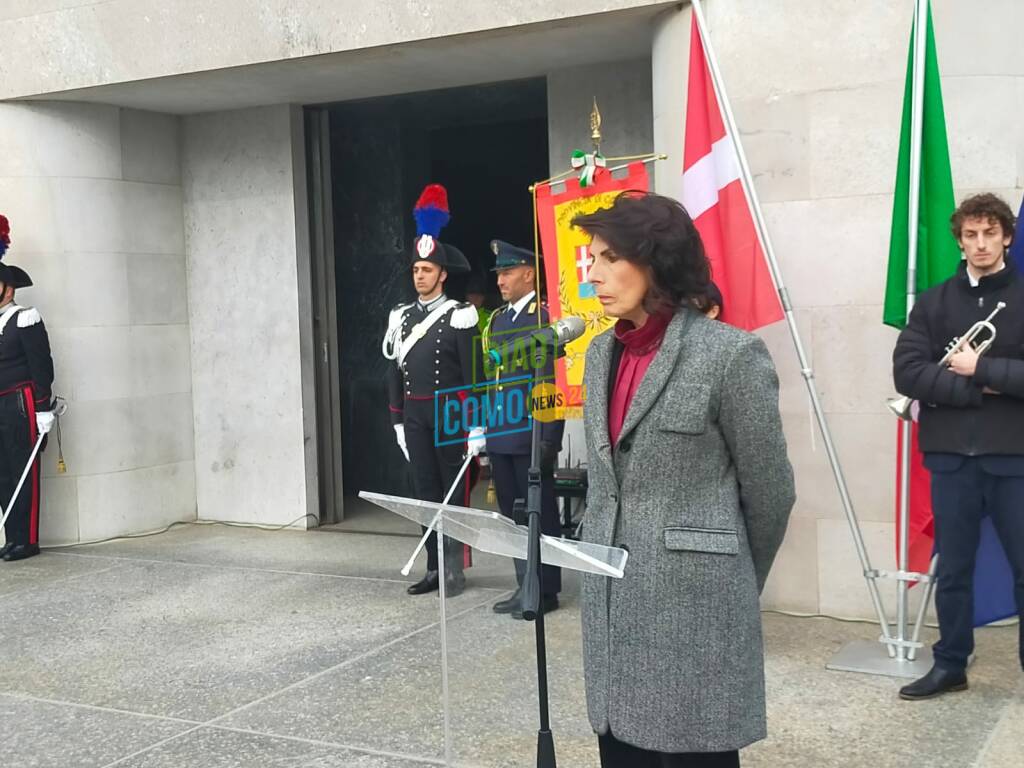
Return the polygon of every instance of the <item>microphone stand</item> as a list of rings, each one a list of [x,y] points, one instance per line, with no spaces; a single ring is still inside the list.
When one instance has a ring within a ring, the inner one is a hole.
[[[542,489],[541,456],[541,422],[534,413],[531,434],[531,460],[529,469],[526,508],[528,524],[528,553],[521,594],[521,603],[524,619],[535,622],[537,661],[539,721],[536,768],[556,768],[555,750],[550,724],[543,601],[542,566],[540,553]],[[543,357],[532,353],[533,387],[543,379],[549,351],[553,361],[565,353],[565,344],[584,334],[585,324],[580,318],[569,317],[555,323],[549,328],[553,332],[550,339],[544,331],[530,335],[531,345],[542,345],[545,353]]]
[[[528,484],[526,509],[528,522],[528,557],[522,585],[521,600],[524,619],[535,623],[538,689],[539,721],[536,768],[556,768],[556,761],[553,737],[550,727],[544,617],[542,593],[542,566],[540,554],[542,480],[540,462],[541,422],[534,413],[531,437],[531,460],[528,472]],[[533,386],[543,379],[543,370],[535,354],[533,358],[534,372]],[[555,355],[557,359],[559,345],[555,343]]]

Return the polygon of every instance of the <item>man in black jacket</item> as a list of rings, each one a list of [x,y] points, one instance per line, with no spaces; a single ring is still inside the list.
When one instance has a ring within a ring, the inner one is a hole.
[[[934,666],[927,675],[901,689],[900,696],[911,701],[967,688],[966,665],[973,648],[973,577],[982,517],[990,515],[1012,568],[1018,612],[1024,610],[1024,279],[1006,257],[1016,224],[1010,207],[994,194],[981,194],[966,199],[952,215],[951,226],[965,256],[955,276],[920,295],[898,340],[893,357],[896,390],[920,402],[919,439],[925,463],[932,475],[932,500],[938,559],[936,598],[941,637],[934,647]],[[946,367],[938,366],[949,342],[992,313],[1000,301],[1006,305],[992,321],[997,333],[995,341],[982,357],[968,345],[951,357]],[[1024,632],[1022,628],[1020,658],[1024,667]]]

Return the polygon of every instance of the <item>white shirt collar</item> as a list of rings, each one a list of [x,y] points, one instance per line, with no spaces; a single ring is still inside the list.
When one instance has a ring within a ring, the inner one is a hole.
[[[509,304],[509,311],[511,311],[513,315],[513,321],[517,320],[519,315],[528,304],[535,296],[535,291],[531,291],[513,304]]]
[[[967,264],[966,271],[971,287],[978,287],[981,277],[976,277],[972,271],[970,265]],[[989,274],[997,274],[1003,270],[1006,266],[1005,258],[1000,268],[997,272]]]

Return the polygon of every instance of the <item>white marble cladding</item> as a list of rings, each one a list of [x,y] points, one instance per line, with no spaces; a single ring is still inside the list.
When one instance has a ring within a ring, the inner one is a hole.
[[[19,293],[19,302],[38,306],[48,326],[56,369],[55,391],[69,399],[69,410],[61,425],[68,473],[57,475],[55,439],[44,456],[41,543],[60,544],[152,530],[196,517],[191,384],[178,118],[96,105],[41,103],[0,104],[0,208],[12,221],[12,246],[6,260],[26,267],[36,285]]]
[[[472,0],[419,0],[415,2],[343,0],[327,3],[316,0],[160,0],[5,0],[0,3],[0,40],[4,40],[4,55],[0,60],[0,99],[19,97],[288,59],[364,49],[491,30],[546,23],[570,23],[574,17],[665,4],[666,0]]]
[[[306,212],[296,213],[296,189],[303,189],[301,112],[285,105],[193,116],[184,119],[183,163],[196,453],[196,485],[200,518],[302,526],[313,523],[305,514],[316,511],[315,485],[310,493],[305,468],[313,463],[315,446],[310,408],[303,408],[311,378],[304,375],[303,335],[309,322],[308,310],[299,306],[299,280],[309,281],[308,250],[300,233],[308,228]]]
[[[895,424],[883,405],[891,391],[891,353],[897,332],[880,324],[904,83],[913,4],[878,0],[841,0],[814,4],[803,0],[704,0],[711,33],[803,339],[874,567],[894,568]],[[979,190],[996,190],[1017,210],[1024,184],[1024,133],[1016,128],[1024,119],[1024,65],[1013,36],[1024,20],[1024,5],[1015,0],[985,2],[985,23],[978,25],[976,4],[934,0],[933,9],[954,180],[958,197]],[[799,496],[791,527],[763,598],[768,607],[860,617],[873,616],[861,571],[786,325],[782,322],[759,332],[769,344],[780,374],[782,410]],[[665,12],[655,30],[652,54],[655,144],[671,158],[658,166],[657,189],[671,195],[679,192],[690,24],[690,9]],[[894,587],[887,584],[882,589],[890,611],[894,609]]]

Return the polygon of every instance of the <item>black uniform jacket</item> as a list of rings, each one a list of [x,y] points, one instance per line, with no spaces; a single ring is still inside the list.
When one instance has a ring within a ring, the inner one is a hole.
[[[916,303],[905,328],[900,334],[893,355],[894,380],[897,391],[920,401],[920,447],[923,452],[953,453],[970,456],[996,454],[1024,454],[1024,282],[1015,264],[1009,263],[1000,272],[981,278],[977,287],[970,284],[964,261],[953,277],[923,293]],[[974,377],[961,376],[937,364],[954,338],[964,335],[974,323],[989,316],[1001,300],[1007,304],[992,321],[997,331],[995,343],[980,357]],[[984,394],[985,387],[1000,394]]]

